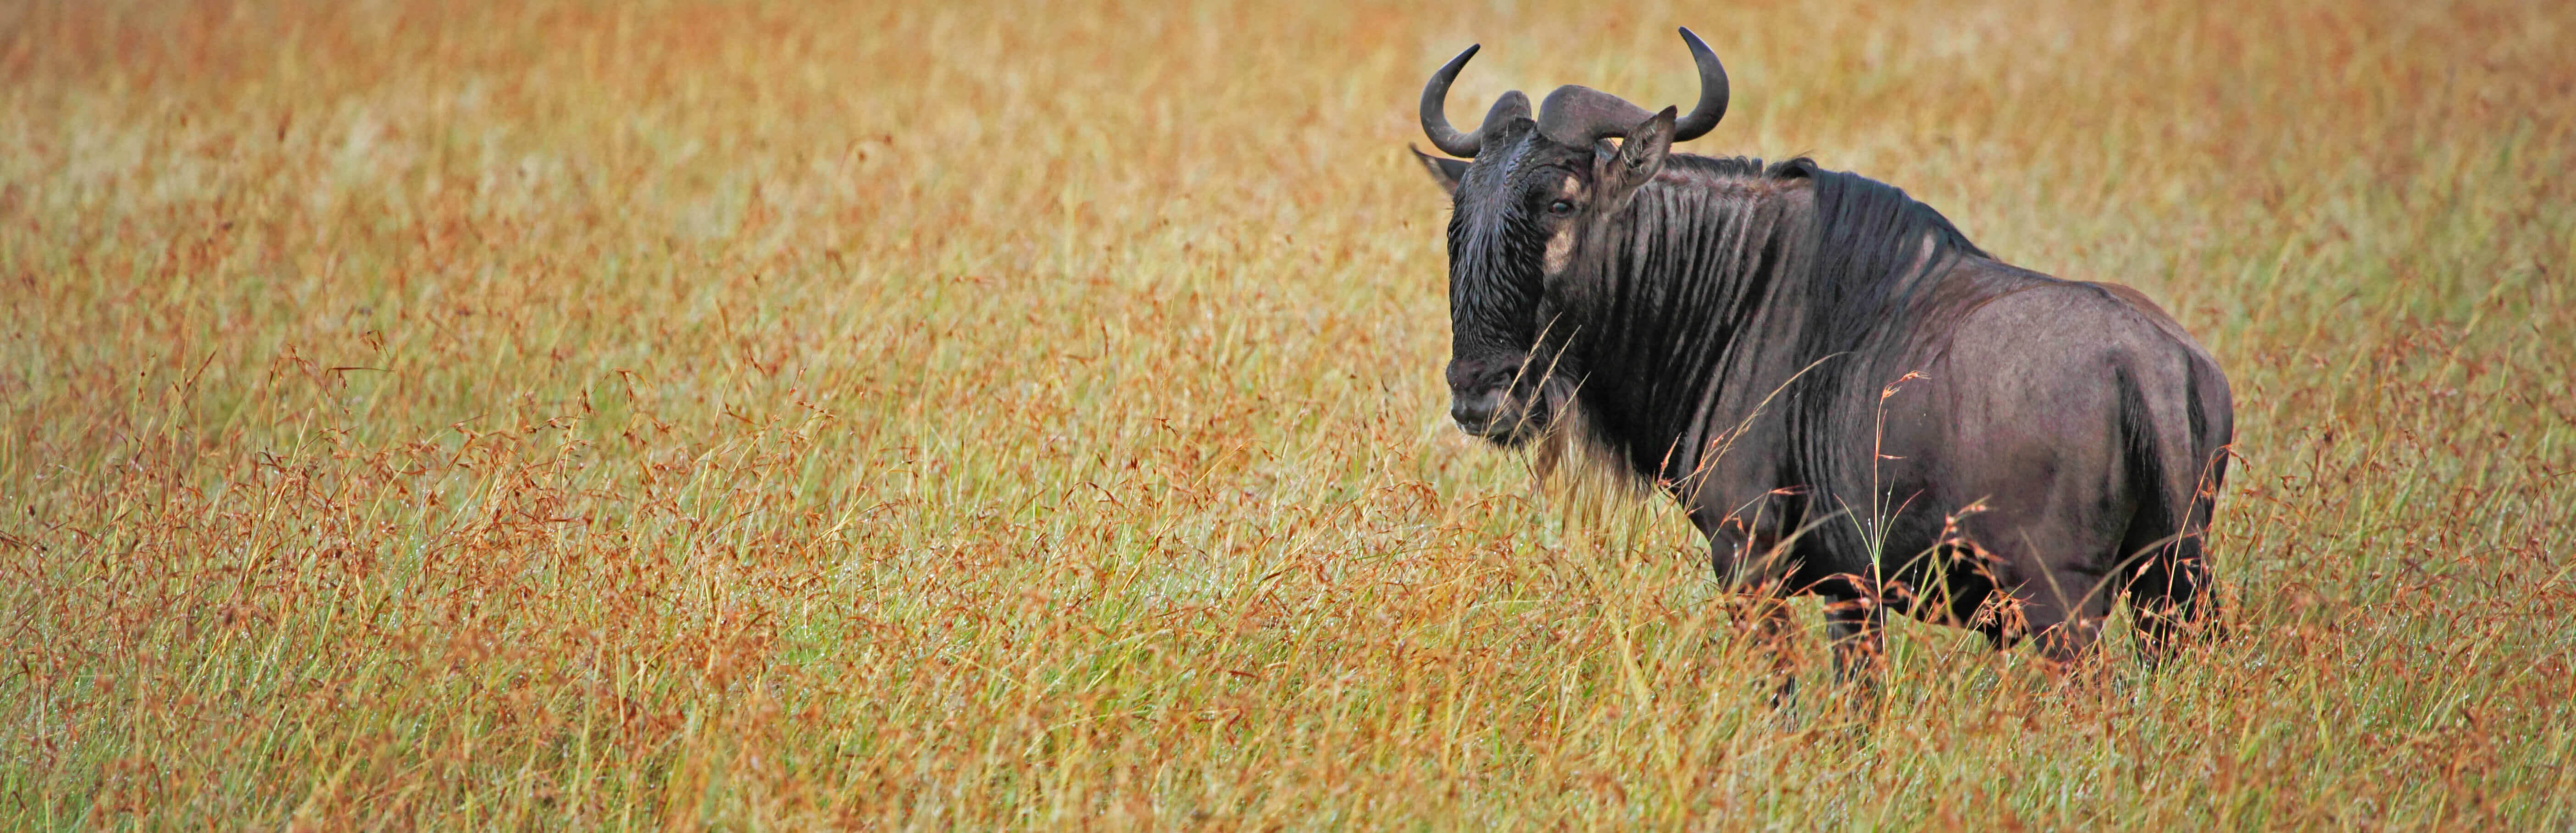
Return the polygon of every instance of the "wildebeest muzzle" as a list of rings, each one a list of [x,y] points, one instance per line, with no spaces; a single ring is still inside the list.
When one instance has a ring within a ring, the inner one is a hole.
[[[1528,353],[1516,353],[1450,361],[1446,376],[1452,395],[1451,416],[1460,429],[1470,434],[1504,446],[1516,446],[1544,431],[1549,416],[1540,388],[1539,373],[1530,366]]]

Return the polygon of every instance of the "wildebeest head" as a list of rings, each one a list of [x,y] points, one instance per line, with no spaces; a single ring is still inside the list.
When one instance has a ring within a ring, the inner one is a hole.
[[[1423,91],[1420,114],[1423,128],[1435,147],[1473,162],[1416,154],[1456,201],[1448,231],[1453,347],[1447,370],[1454,419],[1463,430],[1505,446],[1518,445],[1545,430],[1579,385],[1581,374],[1563,349],[1574,334],[1554,326],[1565,300],[1563,288],[1580,280],[1587,252],[1597,247],[1637,189],[1656,175],[1672,143],[1702,136],[1719,122],[1728,101],[1728,84],[1722,66],[1702,40],[1683,28],[1703,85],[1693,111],[1677,119],[1675,107],[1655,114],[1613,95],[1571,84],[1553,91],[1533,118],[1527,97],[1515,90],[1500,97],[1472,135],[1452,128],[1444,115],[1447,88],[1479,47],[1471,46],[1434,73]]]

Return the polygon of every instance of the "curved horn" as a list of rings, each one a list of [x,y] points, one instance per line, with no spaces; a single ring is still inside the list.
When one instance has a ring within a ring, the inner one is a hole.
[[[1463,67],[1480,49],[1480,44],[1470,46],[1437,70],[1426,84],[1420,101],[1420,121],[1429,141],[1443,151],[1462,158],[1473,158],[1479,151],[1486,131],[1515,117],[1526,117],[1529,113],[1527,97],[1516,90],[1496,99],[1476,134],[1462,133],[1451,126],[1445,116],[1445,96],[1452,83]]]
[[[1566,85],[1552,92],[1542,104],[1539,128],[1542,134],[1561,144],[1584,147],[1609,136],[1623,136],[1653,115],[1642,107],[1610,94],[1578,85]],[[1723,68],[1708,46],[1686,28],[1680,30],[1699,70],[1702,94],[1691,112],[1676,122],[1674,142],[1696,138],[1712,130],[1724,114],[1729,98],[1729,85]]]
[[[1685,26],[1678,30],[1691,52],[1700,77],[1701,92],[1698,101],[1691,111],[1676,122],[1673,142],[1686,141],[1704,135],[1715,127],[1723,117],[1729,101],[1730,89],[1725,70],[1711,49]]]

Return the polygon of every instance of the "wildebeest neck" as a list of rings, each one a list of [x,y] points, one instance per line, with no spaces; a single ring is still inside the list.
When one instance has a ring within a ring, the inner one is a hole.
[[[1595,431],[1640,474],[1676,484],[1703,470],[1708,458],[1759,415],[1796,422],[1804,405],[1824,400],[1846,377],[1867,373],[1853,357],[1867,339],[1906,328],[1943,272],[1961,256],[1983,255],[1940,215],[1895,188],[1797,159],[1764,169],[1757,160],[1674,156],[1659,181],[1639,191],[1630,208],[1608,221],[1607,246],[1593,251],[1592,278],[1566,290],[1579,337],[1571,351],[1587,372],[1582,396]]]

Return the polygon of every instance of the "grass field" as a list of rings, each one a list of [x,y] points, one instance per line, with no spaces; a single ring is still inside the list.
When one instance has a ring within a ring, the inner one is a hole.
[[[2576,813],[2576,20],[2554,4],[1789,3],[1262,6],[1225,0],[1160,4],[176,3],[97,1],[0,6],[0,826],[966,828],[2570,829]],[[2213,532],[2231,637],[2147,674],[2116,643],[2107,683],[2066,684],[1964,632],[1899,623],[1881,715],[1856,714],[1817,687],[1790,713],[1765,709],[1752,651],[1674,509],[1535,483],[1526,460],[1472,443],[1446,421],[1445,200],[1405,153],[1423,76],[1468,42],[1487,46],[1451,100],[1468,121],[1502,90],[1581,82],[1660,106],[1695,94],[1676,24],[1705,34],[1734,74],[1734,109],[1691,153],[1813,157],[1907,187],[2004,259],[2068,277],[2129,282],[2160,300],[2219,357],[2235,382],[2240,457]]]

